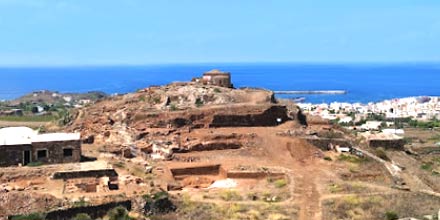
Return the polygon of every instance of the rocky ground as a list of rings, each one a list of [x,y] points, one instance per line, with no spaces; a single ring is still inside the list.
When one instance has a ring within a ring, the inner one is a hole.
[[[45,203],[40,203],[38,196],[22,200],[17,207],[40,204],[32,209],[38,211],[48,209],[58,205],[64,206],[81,198],[93,203],[125,198],[139,199],[156,192],[167,191],[177,208],[174,212],[162,214],[154,213],[153,219],[383,219],[392,214],[397,214],[402,217],[432,215],[440,208],[435,181],[431,185],[410,175],[412,169],[402,170],[401,177],[410,188],[396,188],[396,180],[386,167],[390,162],[382,163],[370,158],[327,150],[316,142],[316,147],[307,138],[343,141],[357,145],[366,151],[371,150],[357,137],[318,118],[308,118],[306,128],[302,115],[293,103],[275,100],[272,91],[253,89],[239,90],[188,83],[181,83],[158,87],[152,87],[130,94],[108,98],[86,108],[79,109],[75,114],[75,119],[64,129],[68,131],[80,131],[84,140],[83,155],[110,164],[119,174],[120,188],[116,191],[101,193],[82,193],[62,194],[63,183],[50,180],[52,165],[38,168],[17,168],[17,173],[0,172],[0,179],[8,184],[8,192],[3,192],[1,207],[11,207],[11,193],[24,193],[28,196],[39,193],[44,195]],[[390,152],[389,156],[400,163],[405,163],[397,159],[399,152]],[[408,204],[424,207],[408,209]],[[30,178],[35,179],[35,183],[29,183]],[[35,169],[23,173],[23,169]],[[141,212],[137,207],[133,211]]]

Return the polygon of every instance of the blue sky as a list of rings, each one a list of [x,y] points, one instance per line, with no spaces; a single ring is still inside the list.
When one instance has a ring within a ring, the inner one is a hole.
[[[384,63],[391,62],[433,62],[440,61],[440,0],[374,0],[364,1],[342,0],[312,0],[308,1],[284,0],[224,0],[218,1],[200,0],[118,0],[0,0],[0,66],[120,65],[134,65],[172,63],[235,62],[300,62],[351,63],[374,62]]]

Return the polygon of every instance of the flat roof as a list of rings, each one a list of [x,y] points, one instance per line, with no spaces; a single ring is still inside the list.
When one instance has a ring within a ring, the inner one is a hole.
[[[218,75],[216,74],[221,75],[226,74],[230,74],[230,72],[225,72],[217,69],[213,69],[213,70],[208,71],[203,74],[213,74]]]
[[[379,133],[377,134],[371,134],[368,136],[368,140],[400,140],[404,138],[397,135],[388,133]]]
[[[80,138],[80,133],[49,133],[45,134],[41,134],[37,135],[32,138],[32,142],[45,142],[64,141],[79,140]]]
[[[0,146],[13,145],[30,145],[35,142],[48,142],[63,141],[80,140],[80,133],[56,133],[38,134],[38,131],[32,129],[27,127],[9,127],[0,129]]]
[[[25,145],[30,144],[32,143],[31,139],[36,135],[37,135],[37,131],[31,129],[27,127],[6,127],[8,128],[4,128],[0,129],[0,145]]]

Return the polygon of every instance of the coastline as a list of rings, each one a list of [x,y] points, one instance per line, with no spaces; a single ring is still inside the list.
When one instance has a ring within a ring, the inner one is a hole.
[[[266,64],[262,63],[254,64],[245,63],[237,64],[218,63],[216,64],[200,64],[174,65],[126,67],[92,67],[26,68],[0,68],[0,75],[5,76],[0,82],[0,100],[6,99],[11,100],[31,92],[46,89],[63,93],[73,92],[80,93],[88,91],[102,91],[108,94],[124,94],[153,85],[163,85],[173,81],[184,81],[208,69],[224,69],[230,72],[235,87],[251,87],[264,88],[274,91],[344,90],[349,92],[343,95],[333,94],[278,94],[277,97],[286,98],[304,95],[306,102],[317,103],[346,102],[354,103],[358,102],[363,103],[376,102],[388,99],[428,95],[433,96],[440,95],[440,82],[438,66],[426,64],[404,65],[395,64],[383,65],[357,65],[281,64]]]
[[[344,90],[289,90],[285,91],[272,91],[276,94],[330,94],[339,95],[343,95],[348,93],[348,91]]]

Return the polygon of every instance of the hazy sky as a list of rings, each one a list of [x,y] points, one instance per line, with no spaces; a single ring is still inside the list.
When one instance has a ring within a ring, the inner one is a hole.
[[[159,63],[228,62],[399,62],[440,61],[440,0],[371,0],[365,1],[343,0],[300,1],[290,0],[178,0],[172,1],[160,0],[0,0],[0,66],[101,65],[133,65]]]

